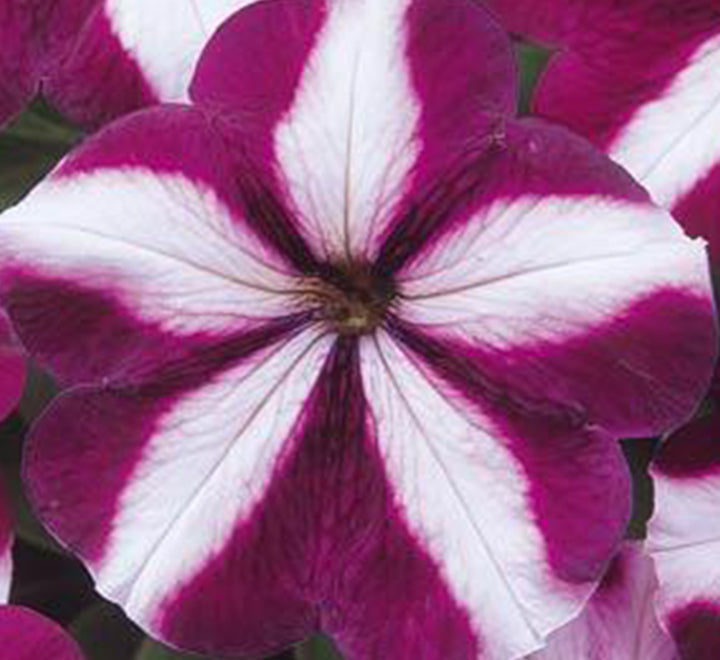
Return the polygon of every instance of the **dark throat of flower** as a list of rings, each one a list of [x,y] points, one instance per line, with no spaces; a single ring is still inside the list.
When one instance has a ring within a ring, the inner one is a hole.
[[[344,336],[357,336],[370,334],[381,325],[397,298],[397,290],[392,279],[375,274],[369,264],[356,262],[328,263],[321,275],[308,279],[303,287],[303,304],[312,306],[318,318],[334,333]]]

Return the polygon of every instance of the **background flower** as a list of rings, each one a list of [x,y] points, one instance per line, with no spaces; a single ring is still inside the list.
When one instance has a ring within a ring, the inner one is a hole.
[[[7,605],[12,574],[12,565],[11,550],[13,538],[12,531],[12,514],[3,487],[0,491],[0,644],[3,657],[9,660],[82,660],[81,654],[77,646],[58,625],[27,608]]]
[[[720,644],[720,568],[717,561],[720,550],[720,402],[720,385],[716,379],[705,411],[690,424],[671,436],[664,444],[653,466],[653,476],[655,484],[655,512],[649,524],[648,548],[656,565],[660,583],[658,603],[658,610],[664,624],[676,639],[684,658],[710,660]]]
[[[713,260],[720,260],[720,231],[717,219],[720,212],[720,107],[720,7],[715,0],[630,0],[621,3],[610,0],[561,0],[517,1],[485,0],[511,31],[549,45],[557,49],[536,90],[533,105],[534,113],[561,123],[591,140],[624,166],[649,190],[657,202],[670,209],[691,235],[707,238]]]
[[[678,651],[672,639],[661,627],[654,613],[653,602],[657,595],[658,584],[653,563],[640,542],[626,542],[609,565],[600,584],[580,616],[553,634],[545,648],[529,657],[533,660],[628,660],[635,658],[646,660],[676,660]]]
[[[160,102],[186,101],[188,85],[201,49],[217,27],[235,11],[249,4],[253,0],[155,0],[148,2],[141,0],[0,0],[0,126],[20,112],[41,89],[45,97],[70,120],[87,129],[94,129],[123,114]]]

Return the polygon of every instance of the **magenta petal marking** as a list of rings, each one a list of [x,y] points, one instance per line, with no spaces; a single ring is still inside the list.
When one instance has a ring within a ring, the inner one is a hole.
[[[592,422],[600,424],[618,437],[639,437],[660,433],[686,419],[694,412],[711,376],[712,362],[708,357],[716,340],[713,321],[714,311],[710,302],[683,290],[661,290],[636,302],[590,332],[580,335],[560,344],[551,343],[522,346],[505,355],[499,353],[497,357],[506,361],[505,379],[510,386],[529,395],[540,392],[549,400],[564,402],[582,411]]]
[[[190,92],[195,104],[214,114],[219,112],[231,116],[234,129],[232,137],[241,148],[235,153],[242,159],[241,168],[248,172],[246,161],[252,163],[256,176],[236,177],[236,183],[245,191],[242,202],[249,217],[258,222],[259,233],[281,248],[298,270],[306,273],[317,271],[316,260],[300,235],[296,222],[290,215],[283,188],[273,170],[275,163],[274,128],[293,101],[302,72],[326,13],[324,0],[297,3],[293,0],[272,0],[249,6],[230,18],[215,34],[206,47],[198,64]],[[243,62],[242,66],[227,68],[227,61]]]
[[[82,660],[83,657],[78,646],[60,626],[48,619],[27,608],[14,606],[0,606],[0,641],[3,657],[9,660]]]
[[[163,638],[182,647],[220,655],[252,657],[267,655],[320,629],[332,635],[348,660],[364,658],[445,658],[472,660],[478,657],[480,644],[470,629],[467,616],[452,599],[435,566],[407,530],[395,506],[377,449],[360,379],[356,342],[341,339],[332,353],[301,417],[289,452],[253,516],[239,526],[224,549],[193,578],[166,601],[159,625]]]
[[[477,5],[466,0],[443,4],[434,0],[414,0],[407,11],[407,58],[420,111],[418,138],[422,146],[412,178],[412,188],[419,190],[431,185],[438,177],[456,169],[471,140],[478,135],[487,140],[496,131],[502,132],[503,119],[514,114],[517,93],[515,67],[507,38]]]
[[[293,99],[303,68],[326,13],[325,1],[319,0],[298,3],[293,0],[269,0],[243,9],[227,21],[216,33],[206,46],[197,68],[190,92],[195,104],[235,113],[254,130],[262,132],[270,130],[288,108]],[[242,62],[242,66],[227,67],[228,61]],[[261,147],[266,155],[273,146],[265,144]],[[266,141],[270,135],[261,135]]]
[[[720,269],[720,224],[717,220],[720,216],[720,162],[705,176],[699,180],[693,188],[676,201],[672,209],[674,216],[691,236],[703,237],[708,243],[709,253],[712,265],[716,269]]]
[[[530,485],[529,496],[539,527],[543,534],[550,566],[558,577],[569,582],[586,582],[598,577],[623,535],[630,513],[630,482],[626,464],[621,451],[600,428],[591,428],[581,410],[566,402],[547,399],[541,394],[524,392],[509,384],[503,375],[507,372],[502,363],[455,346],[445,345],[413,329],[397,324],[393,333],[451,387],[467,404],[493,419],[507,443],[508,448],[526,471]]]
[[[720,473],[720,413],[715,413],[697,418],[671,435],[663,444],[659,453],[653,463],[653,468],[660,473],[669,477],[694,479]]]
[[[691,604],[673,613],[669,622],[670,631],[677,642],[683,660],[715,660],[720,646],[720,605],[699,601]]]

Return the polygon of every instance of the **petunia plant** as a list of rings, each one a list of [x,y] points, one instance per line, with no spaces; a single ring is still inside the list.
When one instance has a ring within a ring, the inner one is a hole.
[[[556,630],[578,616],[622,542],[631,502],[629,475],[617,438],[659,435],[690,418],[710,379],[717,336],[704,243],[691,240],[625,171],[565,129],[537,119],[515,119],[516,73],[509,38],[478,3],[464,0],[267,0],[242,9],[220,27],[201,54],[189,92],[191,105],[161,105],[124,118],[92,136],[0,223],[0,297],[26,350],[66,388],[37,422],[26,445],[25,482],[37,511],[51,531],[90,567],[99,590],[153,635],[179,648],[231,657],[262,657],[322,629],[348,658],[517,658],[541,649]]]

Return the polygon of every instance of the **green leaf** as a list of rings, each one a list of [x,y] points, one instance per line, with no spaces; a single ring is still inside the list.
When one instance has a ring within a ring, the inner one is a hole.
[[[162,644],[149,638],[147,638],[143,643],[135,657],[135,660],[212,660],[206,656],[177,652]]]
[[[54,167],[57,162],[82,138],[82,133],[66,121],[41,99],[37,99],[0,134],[0,211],[17,202]]]
[[[520,89],[519,110],[520,114],[528,114],[530,110],[532,95],[539,79],[545,69],[552,54],[551,50],[525,41],[517,40],[515,44],[520,71]]]
[[[322,636],[316,636],[299,645],[296,649],[296,653],[298,660],[343,660],[341,656],[330,640]]]
[[[143,637],[142,632],[128,620],[119,607],[105,601],[101,601],[87,608],[70,626],[69,631],[79,643],[84,653],[86,660],[126,660],[131,657]]]

